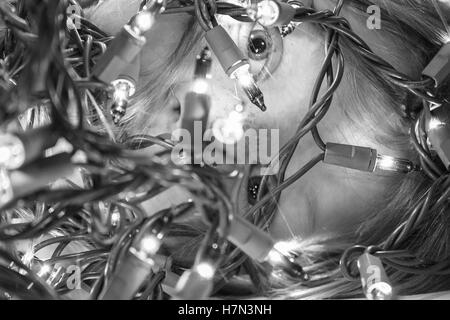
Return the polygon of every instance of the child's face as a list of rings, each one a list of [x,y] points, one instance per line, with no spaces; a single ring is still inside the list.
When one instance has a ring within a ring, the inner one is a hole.
[[[282,39],[276,30],[265,30],[253,24],[245,24],[226,18],[219,21],[246,55],[250,58],[253,72],[257,73],[265,68],[267,76],[258,82],[265,97],[267,112],[262,112],[249,102],[244,93],[236,88],[235,82],[227,77],[216,60],[213,64],[213,85],[211,119],[225,116],[239,104],[243,104],[247,126],[254,128],[279,129],[281,147],[292,137],[308,108],[312,90],[324,57],[323,35],[317,27],[307,23],[300,25],[293,33]],[[295,235],[303,237],[318,233],[351,231],[357,223],[361,222],[372,207],[384,199],[384,191],[387,180],[366,174],[320,164],[282,194],[279,209],[270,229],[276,238],[285,239]],[[149,74],[160,65],[166,64],[167,60],[179,45],[192,19],[190,15],[164,15],[147,35],[148,43],[142,54],[142,74]],[[329,113],[319,126],[319,130],[325,142],[347,143],[376,148],[381,152],[396,156],[395,152],[379,146],[373,137],[362,131],[352,130],[352,126],[344,115],[338,94]],[[90,18],[107,32],[116,33],[138,9],[140,1],[109,0],[95,10]],[[192,77],[195,58],[204,44],[203,40],[189,54],[185,56],[175,70],[166,70],[177,74],[175,83],[169,86],[161,82],[161,90],[172,91],[184,109],[184,96],[188,89]],[[151,114],[149,133],[160,134],[175,129],[178,115],[172,106]],[[308,135],[301,143],[293,158],[287,172],[287,176],[293,174],[307,162],[320,153],[312,138]],[[249,50],[249,35],[260,41],[273,44],[272,49],[269,44],[258,56]],[[351,90],[350,84],[343,82],[340,91],[345,92]],[[142,77],[140,85],[145,85],[146,78]]]

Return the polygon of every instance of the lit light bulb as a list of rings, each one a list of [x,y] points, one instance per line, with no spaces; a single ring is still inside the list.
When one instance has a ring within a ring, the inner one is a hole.
[[[280,243],[277,243],[269,252],[266,258],[266,261],[273,266],[275,271],[282,271],[291,277],[305,281],[309,279],[308,275],[304,272],[303,268],[295,261],[295,257],[290,252],[288,253],[282,252],[282,248],[280,251]]]
[[[10,133],[0,133],[0,167],[4,167],[9,170],[15,170],[43,156],[45,151],[55,145],[58,140],[59,136],[50,126],[46,126],[35,129],[31,129],[24,132]]]
[[[392,157],[378,154],[377,150],[370,148],[357,146],[332,143],[327,143],[325,155],[323,162],[327,164],[338,166],[345,168],[368,172],[374,172],[378,170],[404,173],[408,173],[417,169],[417,166],[411,161],[407,159]]]
[[[197,94],[203,94],[205,95],[209,93],[209,84],[207,80],[203,78],[198,78],[194,80],[192,86],[192,92],[196,93]]]
[[[46,276],[45,275],[50,273],[51,269],[51,267],[47,264],[43,264],[38,273],[36,274],[40,277]]]
[[[275,265],[276,265],[280,264],[284,262],[284,257],[282,253],[276,249],[275,248],[271,250],[267,256],[267,260],[270,264]]]
[[[231,111],[227,118],[220,118],[215,120],[212,127],[212,131],[215,138],[220,142],[224,144],[231,145],[238,143],[243,137],[245,133],[243,126],[243,115],[235,111]]]
[[[274,24],[278,19],[280,14],[280,10],[275,1],[267,0],[263,0],[258,3],[257,19],[259,23],[260,23],[265,26],[270,26]]]
[[[161,246],[161,241],[154,235],[147,235],[142,239],[140,244],[141,250],[142,251],[148,256],[152,256],[157,253]]]
[[[156,0],[150,2],[145,5],[142,9],[132,20],[131,24],[138,34],[142,34],[148,31],[152,28],[155,23],[157,15],[162,13],[165,10],[166,2],[165,0]]]
[[[215,271],[213,266],[208,263],[200,263],[195,267],[191,270],[186,271],[179,279],[176,285],[176,290],[175,297],[182,300],[198,300],[207,299],[211,295],[213,288],[213,279]]]
[[[113,212],[111,215],[111,223],[113,226],[117,226],[119,224],[120,220],[121,217],[119,212]]]
[[[15,135],[10,134],[6,133],[0,135],[0,167],[4,167],[9,169],[18,168],[24,164],[25,160],[25,156],[26,152],[23,144],[21,140]]]
[[[295,15],[296,11],[295,7],[289,4],[273,0],[262,0],[264,1],[259,1],[256,10],[251,5],[247,10],[249,16],[254,20],[266,27],[282,26],[290,23],[293,19]]]
[[[378,155],[376,161],[375,170],[389,171],[403,173],[408,173],[413,171],[417,168],[416,167],[411,161],[407,159],[397,158],[389,156],[383,155]]]
[[[251,102],[259,108],[260,110],[265,111],[267,110],[265,103],[263,94],[260,89],[257,85],[252,74],[250,72],[250,66],[247,64],[240,67],[233,72],[230,77],[236,79],[241,87],[244,91]]]
[[[119,79],[112,82],[115,90],[114,91],[113,104],[111,108],[111,114],[113,118],[113,123],[118,124],[122,119],[125,116],[130,98],[135,94],[136,90],[135,84],[131,81],[127,79]]]
[[[155,14],[148,11],[144,11],[137,14],[133,21],[133,27],[136,28],[139,34],[142,34],[150,30],[153,26],[155,22]]]
[[[222,26],[217,26],[207,32],[205,37],[211,49],[215,54],[225,72],[229,77],[238,81],[243,90],[244,90],[250,101],[263,111],[266,111],[266,108],[263,95],[250,72],[250,65],[247,58],[243,54]]]
[[[300,264],[297,262],[290,249],[292,247],[286,242],[275,242],[270,235],[265,232],[241,217],[237,216],[234,216],[230,224],[229,234],[227,235],[227,239],[253,259],[259,262],[266,262],[272,265],[275,271],[282,271],[290,277],[304,281],[308,281],[309,279],[308,274],[304,272]]]
[[[143,10],[134,16],[127,25],[126,24],[110,43],[107,50],[97,62],[94,67],[92,74],[97,79],[106,83],[111,83],[117,79],[120,75],[139,55],[146,42],[144,34],[152,28],[155,23],[157,15],[164,11],[166,2],[163,0],[155,0],[143,7]]]
[[[201,276],[206,279],[213,279],[215,274],[215,270],[214,266],[207,262],[201,262],[194,268],[195,272],[196,272]]]
[[[445,123],[440,120],[436,118],[431,118],[428,123],[428,130],[435,130],[441,127],[441,126],[445,126]]]

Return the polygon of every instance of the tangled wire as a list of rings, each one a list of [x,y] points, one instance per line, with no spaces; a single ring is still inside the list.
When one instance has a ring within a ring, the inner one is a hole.
[[[276,176],[264,176],[258,191],[257,204],[244,214],[237,212],[234,195],[227,194],[223,181],[229,177],[209,167],[177,166],[169,160],[173,144],[163,138],[144,135],[129,137],[122,141],[116,141],[110,122],[105,115],[111,104],[113,88],[92,76],[92,70],[114,39],[80,15],[80,28],[71,28],[67,21],[67,6],[82,6],[75,0],[13,0],[0,2],[0,19],[6,25],[0,51],[0,120],[4,131],[21,123],[24,130],[48,124],[55,136],[64,139],[71,147],[67,155],[77,167],[81,168],[82,186],[66,180],[62,186],[40,189],[10,201],[1,209],[0,244],[0,292],[7,298],[39,298],[58,299],[70,291],[66,284],[71,275],[67,266],[76,264],[80,268],[81,286],[89,292],[89,299],[99,299],[114,280],[115,274],[131,248],[136,248],[146,236],[152,235],[160,239],[169,236],[199,236],[198,231],[178,223],[182,218],[200,212],[209,228],[197,253],[196,264],[210,259],[218,269],[213,293],[219,293],[228,281],[245,270],[259,294],[270,286],[258,273],[266,267],[252,260],[237,247],[228,244],[227,237],[234,216],[241,215],[261,230],[267,230],[274,216],[282,192],[302,177],[324,159],[327,146],[316,127],[331,107],[334,95],[342,81],[345,63],[340,44],[342,39],[349,41],[365,62],[390,79],[393,85],[403,88],[423,100],[423,109],[407,111],[407,116],[414,119],[410,137],[420,157],[420,168],[434,183],[405,216],[410,217],[383,242],[370,247],[356,246],[346,251],[341,260],[341,272],[350,280],[360,280],[355,270],[355,260],[365,251],[377,256],[389,267],[407,273],[450,274],[449,261],[432,262],[419,259],[411,252],[402,248],[406,236],[420,225],[428,211],[443,206],[450,193],[450,180],[447,169],[430,147],[427,139],[426,116],[437,107],[447,103],[446,98],[430,77],[414,80],[399,72],[373,52],[367,44],[353,32],[348,21],[339,14],[345,1],[339,0],[335,10],[316,11],[296,1],[288,2],[297,8],[292,23],[315,23],[326,31],[326,55],[314,86],[308,112],[299,124],[295,134],[279,152],[280,170]],[[251,21],[247,8],[224,2],[196,0],[192,2],[169,2],[163,14],[189,13],[195,16],[200,26],[206,31],[218,26],[215,15],[226,15],[243,22]],[[178,275],[191,266],[168,262],[163,257],[164,264],[144,277],[142,284],[131,298],[146,299],[163,299],[169,297],[162,285],[170,272]],[[185,203],[149,216],[141,205],[174,186],[180,186],[189,192],[191,199]],[[291,177],[286,176],[287,168],[301,140],[310,132],[321,152]],[[33,241],[31,258],[10,253],[12,244],[21,240]],[[138,156],[130,151],[158,144],[166,150],[150,159]],[[64,255],[64,250],[73,243],[80,243],[90,250]],[[54,246],[50,259],[39,260],[37,252]],[[248,176],[248,172],[242,171],[234,177],[237,189]],[[313,276],[305,280],[305,285],[310,286],[323,282],[323,278]],[[52,271],[44,278],[40,272],[43,266],[49,266]],[[74,160],[81,152],[84,161]],[[101,126],[101,131],[91,129]],[[148,3],[143,1],[141,9]]]

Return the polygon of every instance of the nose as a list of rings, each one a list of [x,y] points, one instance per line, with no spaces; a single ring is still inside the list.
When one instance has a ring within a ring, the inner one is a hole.
[[[227,76],[218,62],[214,57],[211,72],[212,77],[209,82],[210,86],[210,91],[211,103],[209,113],[208,128],[212,127],[213,123],[218,119],[225,119],[234,111],[238,110],[245,117],[245,111],[251,108],[249,102],[245,96],[237,86],[236,82]],[[188,79],[173,86],[173,92],[180,104],[181,114],[185,112],[187,107],[185,99],[186,95],[191,89],[193,72],[189,75]]]

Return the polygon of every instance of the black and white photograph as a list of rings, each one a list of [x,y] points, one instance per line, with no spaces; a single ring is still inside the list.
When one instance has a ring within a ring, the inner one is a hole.
[[[0,0],[0,298],[5,306],[19,300],[97,301],[143,300],[164,314],[181,319],[273,318],[303,307],[304,300],[338,301],[371,304],[370,300],[450,300],[450,0]]]

